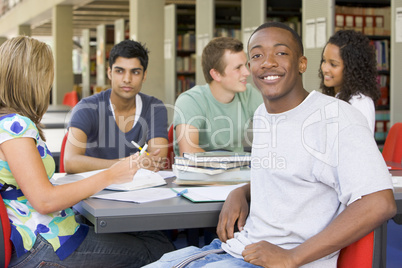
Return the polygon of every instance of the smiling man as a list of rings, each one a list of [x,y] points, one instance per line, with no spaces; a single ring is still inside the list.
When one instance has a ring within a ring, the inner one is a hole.
[[[222,207],[217,228],[219,238],[201,249],[189,247],[165,254],[160,260],[144,267],[150,268],[173,267],[235,267],[336,268],[339,250],[368,234],[394,215],[396,211],[392,182],[386,165],[362,114],[347,103],[315,91],[307,92],[303,87],[302,76],[307,66],[307,60],[303,53],[303,46],[297,33],[286,25],[278,22],[267,22],[256,29],[251,35],[248,48],[250,70],[256,87],[261,91],[264,102],[255,112],[253,122],[253,140],[250,184],[237,188],[230,193]],[[285,165],[268,167],[265,160],[272,155],[284,159]]]
[[[119,160],[139,151],[131,142],[133,141],[141,146],[148,144],[147,150],[150,154],[143,162],[143,167],[150,169],[159,169],[161,160],[167,156],[167,112],[163,103],[157,99],[140,92],[147,76],[148,56],[148,49],[140,43],[132,40],[125,40],[114,46],[110,52],[108,69],[107,73],[111,83],[112,88],[81,100],[73,109],[71,120],[68,126],[69,132],[65,150],[64,162],[67,173],[76,173],[107,168]]]
[[[237,152],[244,151],[243,142],[247,135],[247,129],[255,110],[262,102],[261,94],[246,81],[250,73],[247,67],[247,57],[243,49],[243,44],[239,40],[229,37],[219,37],[212,40],[207,44],[202,53],[202,66],[205,79],[208,84],[198,85],[180,95],[176,102],[173,122],[174,126],[175,140],[174,147],[175,155],[181,155],[185,152],[190,153],[217,150],[225,150]]]

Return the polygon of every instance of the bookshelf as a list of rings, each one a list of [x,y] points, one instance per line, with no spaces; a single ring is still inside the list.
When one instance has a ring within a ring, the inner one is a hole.
[[[171,4],[165,6],[164,52],[165,64],[165,100],[164,102],[167,107],[168,113],[168,121],[172,123],[173,113],[173,109],[175,101],[179,94],[195,85],[195,73],[196,58],[195,54],[196,50],[195,37],[195,5],[185,5]]]
[[[389,1],[369,1],[365,3],[352,3],[344,1],[335,1],[335,32],[344,29],[350,29],[364,33],[370,40],[373,47],[375,48],[377,57],[377,71],[378,69],[377,83],[378,87],[381,92],[381,98],[376,104],[376,115],[375,138],[379,146],[383,145],[390,127],[390,50],[390,43],[391,25],[390,20],[391,10]]]

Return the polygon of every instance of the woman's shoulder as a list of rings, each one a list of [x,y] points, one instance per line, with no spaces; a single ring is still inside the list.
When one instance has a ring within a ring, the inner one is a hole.
[[[0,133],[6,133],[7,135],[14,136],[25,136],[36,137],[38,133],[36,126],[30,118],[14,113],[12,114],[8,114],[0,117]]]

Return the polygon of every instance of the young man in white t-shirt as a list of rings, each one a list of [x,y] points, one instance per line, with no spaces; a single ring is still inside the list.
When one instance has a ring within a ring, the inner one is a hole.
[[[262,94],[265,103],[256,110],[253,121],[254,136],[252,150],[251,183],[232,191],[225,202],[220,215],[217,231],[219,238],[203,249],[187,248],[166,254],[157,262],[146,267],[170,267],[174,265],[191,263],[189,267],[317,267],[336,268],[339,250],[363,237],[396,214],[391,178],[366,121],[361,113],[345,102],[314,91],[310,93],[303,88],[301,76],[307,68],[307,59],[303,55],[303,47],[299,36],[284,23],[270,22],[262,25],[251,35],[248,46],[250,70],[255,84]],[[235,232],[236,227],[241,232]]]

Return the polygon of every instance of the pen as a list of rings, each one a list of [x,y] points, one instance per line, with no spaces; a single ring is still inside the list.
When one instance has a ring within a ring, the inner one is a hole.
[[[143,148],[136,143],[137,142],[131,141],[131,142],[134,146],[140,150],[140,154],[144,152],[148,155],[149,155],[148,151],[147,153],[146,150],[148,146],[148,144],[145,144],[144,147],[145,148]]]
[[[149,155],[148,151],[147,153],[146,150],[148,146],[148,144],[145,144],[143,148],[141,149],[140,154],[141,154],[145,152],[148,156]]]
[[[189,191],[187,190],[189,189],[185,189],[177,193],[177,196],[181,196]]]

